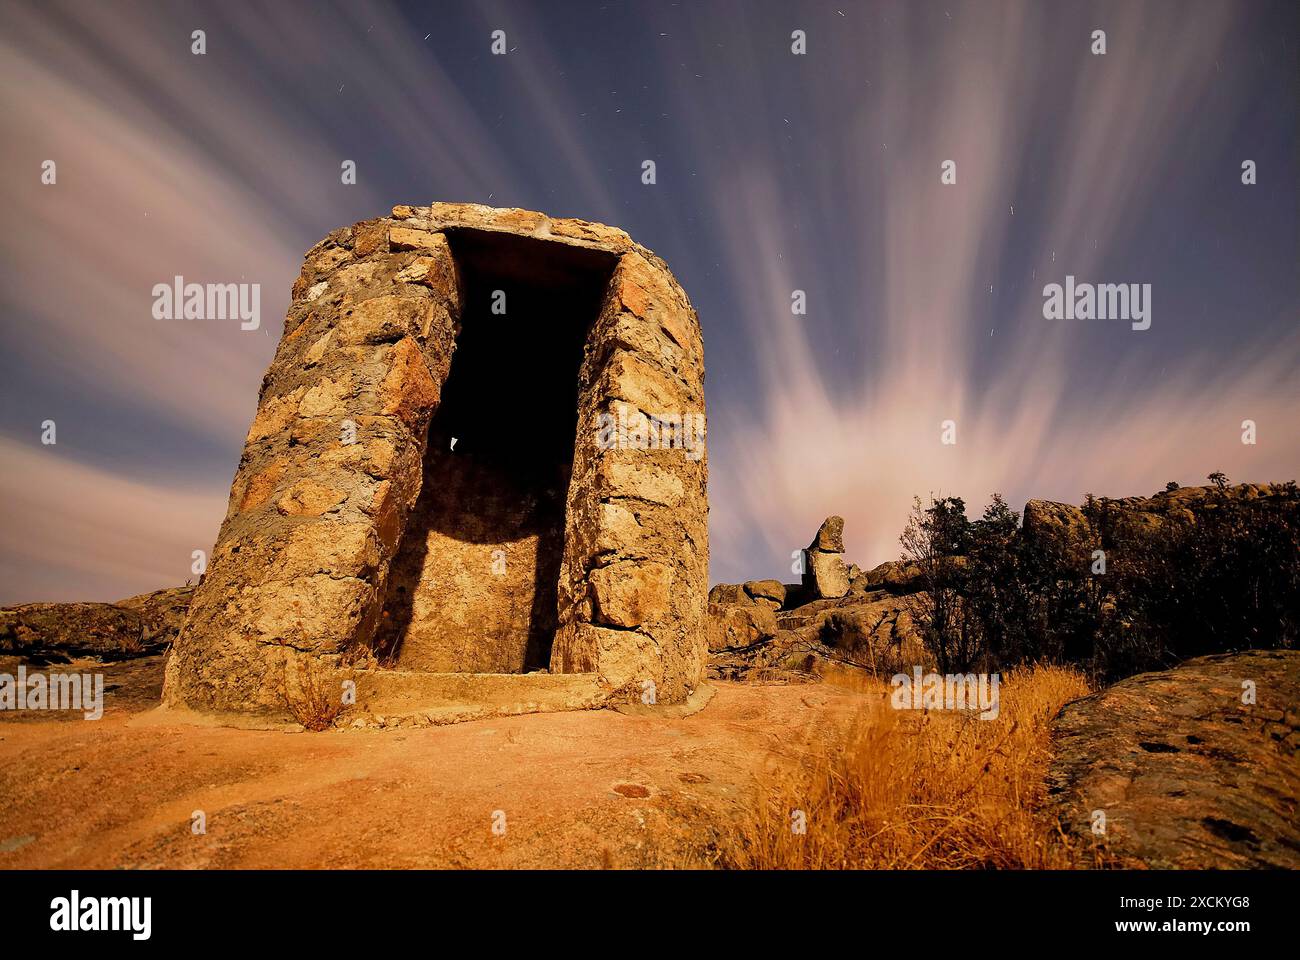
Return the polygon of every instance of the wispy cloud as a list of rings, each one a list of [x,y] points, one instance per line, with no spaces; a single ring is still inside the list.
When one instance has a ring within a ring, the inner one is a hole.
[[[1131,250],[1146,198],[1175,171],[1190,174],[1178,134],[1197,120],[1187,105],[1201,102],[1217,78],[1213,60],[1233,24],[1231,7],[1211,6],[1204,17],[1153,18],[1142,4],[1114,9],[1105,19],[1112,51],[1092,61],[1086,29],[1074,29],[1074,88],[1048,117],[1025,79],[1039,76],[1055,25],[1041,5],[1002,4],[950,31],[917,32],[930,8],[893,9],[881,80],[856,92],[857,109],[838,126],[835,145],[872,172],[831,194],[858,227],[841,265],[862,257],[863,280],[849,297],[814,304],[807,319],[790,315],[790,291],[826,281],[825,249],[792,242],[787,228],[799,201],[783,192],[761,157],[735,157],[734,173],[715,184],[714,220],[721,225],[737,303],[761,378],[757,404],[713,406],[711,426],[714,576],[721,579],[787,575],[791,551],[806,544],[824,515],[843,514],[850,558],[868,565],[898,556],[898,538],[914,495],[962,495],[974,513],[998,490],[1017,504],[1034,496],[1079,501],[1086,492],[1119,496],[1151,493],[1169,479],[1195,484],[1214,468],[1240,479],[1291,479],[1300,464],[1300,437],[1290,426],[1300,395],[1300,336],[1281,315],[1257,319],[1281,334],[1238,341],[1230,352],[1168,333],[1187,324],[1198,281],[1175,268],[1157,279],[1155,309],[1164,333],[1137,332],[1116,321],[1049,322],[1042,319],[1042,285],[1073,274],[1128,283],[1155,267],[1137,263],[1116,277],[1115,251]],[[865,341],[857,376],[845,377],[840,359],[818,348],[828,340],[815,314],[835,309],[846,351]],[[1233,128],[1228,121],[1199,135],[1206,156],[1215,156]],[[1259,445],[1240,443],[1242,419],[1259,423]],[[939,183],[943,159],[957,160],[957,186]],[[941,422],[956,422],[957,444],[941,444]],[[704,140],[712,111],[708,106],[695,119]],[[1286,295],[1292,317],[1300,302],[1293,281]],[[1240,317],[1226,312],[1215,319],[1230,328]],[[888,186],[880,198],[880,165],[888,169]],[[1026,190],[1032,173],[1049,187]]]
[[[7,511],[0,529],[0,580],[4,586],[6,602],[63,600],[115,599],[182,583],[191,576],[192,551],[211,549],[211,535],[196,537],[194,531],[206,531],[225,512],[226,490],[196,493],[129,479],[114,473],[76,463],[60,456],[55,445],[35,450],[0,437],[0,494]]]
[[[0,8],[0,110],[6,118],[0,196],[8,215],[0,243],[4,407],[0,430],[6,516],[0,526],[0,599],[107,599],[184,580],[191,550],[210,546],[303,251],[327,231],[408,201],[476,200],[615,222],[666,257],[700,309],[707,349],[713,578],[780,577],[827,513],[844,514],[850,558],[866,565],[891,557],[913,494],[962,494],[976,510],[995,489],[1012,500],[1143,493],[1220,468],[1236,479],[1284,479],[1300,472],[1300,437],[1292,427],[1300,393],[1294,179],[1282,175],[1295,150],[1296,103],[1266,101],[1296,59],[1272,26],[1283,7],[1219,4],[876,3],[835,9],[760,3],[535,6],[502,3],[400,10],[385,4],[7,4]],[[218,322],[156,322],[150,315],[151,288],[177,274],[199,281],[261,282],[263,331]],[[1043,320],[1041,288],[1065,276],[1154,284],[1154,326]],[[1234,184],[1246,152],[1265,160],[1254,194]],[[59,420],[59,446],[39,446],[39,421]],[[808,56],[792,56],[788,36],[796,25],[809,34]],[[494,28],[508,31],[510,56],[486,52]],[[358,159],[358,186],[340,187],[339,163]],[[58,160],[58,187],[39,184],[40,162]],[[1258,446],[1239,444],[1241,419],[1259,423]],[[1089,33],[1105,26],[1108,55],[1089,54]],[[659,184],[639,183],[642,159],[659,162]],[[207,30],[208,55],[190,54],[190,31]],[[793,289],[808,291],[808,316],[790,314]],[[940,421],[957,421],[957,445],[940,444]],[[940,184],[942,160],[957,161],[958,185]]]

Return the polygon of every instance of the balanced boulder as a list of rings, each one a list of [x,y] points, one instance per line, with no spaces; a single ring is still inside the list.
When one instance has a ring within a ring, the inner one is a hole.
[[[824,521],[811,544],[804,552],[803,584],[814,599],[833,599],[845,596],[849,590],[849,580],[848,571],[843,559],[843,519],[838,516],[831,516]]]

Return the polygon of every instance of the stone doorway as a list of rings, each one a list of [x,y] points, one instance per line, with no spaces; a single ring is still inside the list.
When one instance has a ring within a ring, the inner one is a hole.
[[[448,376],[429,427],[421,490],[393,561],[374,648],[382,659],[403,669],[450,673],[521,673],[548,668],[557,621],[557,589],[564,547],[565,503],[573,463],[580,369],[588,336],[602,305],[617,258],[607,253],[483,231],[449,229],[447,236],[462,284],[462,313]]]
[[[708,549],[702,341],[696,313],[664,262],[615,227],[462,203],[394,207],[391,214],[335,231],[308,251],[250,427],[218,539],[167,665],[163,701],[173,707],[284,718],[292,707],[347,691],[346,722],[450,722],[475,716],[597,706],[609,702],[682,703],[703,679]],[[680,445],[688,420],[697,443]],[[650,420],[683,429],[642,430]]]

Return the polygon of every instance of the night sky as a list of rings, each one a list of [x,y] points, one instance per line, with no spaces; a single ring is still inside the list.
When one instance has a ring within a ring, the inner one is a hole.
[[[303,253],[329,231],[406,204],[464,200],[617,224],[666,260],[698,308],[705,339],[713,581],[791,576],[790,556],[831,512],[845,516],[848,559],[867,566],[893,557],[912,495],[959,494],[976,514],[996,489],[1018,510],[1027,498],[1142,495],[1222,469],[1234,481],[1290,480],[1300,474],[1297,9],[1295,2],[780,3],[125,4],[0,3],[0,187],[4,201],[0,383],[0,602],[113,599],[185,581],[194,549],[210,550]],[[231,320],[154,320],[152,287],[179,274],[191,282],[260,282],[263,329],[247,333]],[[1043,285],[1078,281],[1152,284],[1152,328],[1136,332],[1126,320],[1044,320]],[[491,32],[505,30],[509,53],[491,55]],[[794,289],[807,291],[807,315],[791,314]],[[357,185],[340,183],[342,161],[356,161]],[[41,444],[42,421],[56,421],[57,444]],[[1240,442],[1244,419],[1257,422],[1258,443]],[[207,54],[191,53],[192,30],[205,30]],[[941,444],[941,422],[955,421],[957,444]],[[795,29],[807,32],[807,54],[790,52]],[[1091,53],[1093,30],[1106,31],[1106,55]],[[943,161],[956,161],[957,183],[940,183]],[[655,160],[657,183],[641,183],[643,160]],[[53,159],[58,182],[41,184],[42,162]],[[1242,184],[1244,160],[1255,161],[1258,183]]]

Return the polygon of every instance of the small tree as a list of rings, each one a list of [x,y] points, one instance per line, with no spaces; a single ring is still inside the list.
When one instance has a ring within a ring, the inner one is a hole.
[[[971,542],[971,525],[966,516],[964,501],[959,497],[933,498],[927,508],[917,496],[904,533],[900,537],[904,560],[918,566],[923,592],[908,598],[909,612],[942,673],[964,670],[970,666],[978,652],[978,635],[963,599],[965,556]]]
[[[983,516],[973,524],[965,581],[969,611],[977,622],[981,645],[991,668],[1024,659],[1028,653],[1028,632],[1034,588],[1018,537],[1019,515],[1010,509],[1000,494],[995,493]]]

